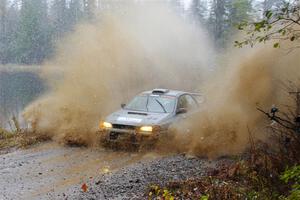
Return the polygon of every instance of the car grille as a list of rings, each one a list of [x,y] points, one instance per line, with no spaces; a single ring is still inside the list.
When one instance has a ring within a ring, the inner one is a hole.
[[[128,125],[117,124],[113,124],[113,128],[120,129],[135,130],[136,128],[136,126]]]
[[[109,136],[111,140],[114,140],[118,138],[118,135],[121,133],[114,132],[110,132],[110,135]]]

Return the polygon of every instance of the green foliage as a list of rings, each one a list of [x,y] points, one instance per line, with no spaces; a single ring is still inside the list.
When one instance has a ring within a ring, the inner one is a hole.
[[[285,182],[287,184],[292,184],[291,190],[289,195],[286,197],[282,197],[283,199],[290,200],[296,200],[300,199],[300,165],[297,165],[284,171],[284,173],[280,176],[281,180]]]
[[[180,192],[175,190],[173,190],[166,188],[161,188],[160,186],[156,185],[151,185],[150,188],[150,190],[148,194],[148,199],[157,199],[172,200],[176,199],[181,198],[180,195],[181,195],[185,196]],[[210,200],[209,195],[196,195],[196,196],[200,197],[196,199],[203,200]],[[179,193],[179,197],[178,195]]]
[[[200,198],[200,200],[209,200],[209,195],[202,195]]]
[[[258,43],[264,43],[271,40],[275,40],[276,41],[273,46],[275,48],[279,48],[282,41],[289,41],[293,42],[295,41],[299,41],[300,37],[300,32],[299,28],[300,22],[300,18],[299,14],[300,10],[300,1],[297,0],[292,3],[288,3],[283,1],[281,4],[277,4],[277,8],[271,8],[265,11],[264,14],[263,19],[254,22],[244,21],[237,26],[238,30],[243,31],[246,33],[245,39],[241,41],[235,41],[235,47],[241,47],[247,45],[253,46]],[[294,45],[298,48],[297,44]]]
[[[252,190],[253,191],[249,191],[246,195],[246,199],[253,200],[259,200],[261,196],[259,192]]]
[[[150,192],[148,194],[148,198],[151,199],[155,197],[161,197],[165,200],[174,200],[174,196],[171,191],[170,191],[167,189],[163,189],[156,185],[152,185],[151,187],[150,185]]]
[[[272,46],[275,48],[279,48],[279,43],[276,43]]]

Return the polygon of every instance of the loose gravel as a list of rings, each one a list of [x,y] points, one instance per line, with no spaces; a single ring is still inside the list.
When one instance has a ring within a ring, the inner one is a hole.
[[[149,185],[154,184],[163,185],[170,181],[185,180],[191,178],[196,178],[204,176],[207,168],[215,167],[216,163],[215,161],[209,161],[205,159],[191,158],[181,155],[174,156],[166,157],[147,162],[140,162],[112,173],[102,175],[87,183],[88,187],[88,192],[83,192],[80,188],[76,188],[73,192],[67,192],[72,194],[72,199],[126,199],[143,199],[146,190]]]

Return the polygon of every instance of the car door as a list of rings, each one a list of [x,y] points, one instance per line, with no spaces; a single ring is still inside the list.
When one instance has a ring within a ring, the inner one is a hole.
[[[184,94],[179,97],[178,100],[177,104],[175,121],[180,122],[180,123],[182,126],[176,128],[178,129],[180,133],[185,134],[189,133],[188,123],[187,119],[196,112],[197,112],[199,106],[195,99],[190,95],[188,94]],[[186,125],[184,124],[187,123]]]

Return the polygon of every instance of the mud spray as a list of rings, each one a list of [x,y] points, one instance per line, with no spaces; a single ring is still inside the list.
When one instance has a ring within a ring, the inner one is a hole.
[[[299,57],[299,53],[284,55],[278,50],[276,50],[271,47],[235,51],[230,53],[226,66],[218,71],[211,80],[204,82],[204,92],[207,96],[207,101],[203,106],[203,110],[182,123],[176,125],[174,129],[176,136],[174,140],[177,145],[179,151],[189,152],[201,156],[216,157],[224,155],[230,155],[242,153],[249,144],[249,133],[251,133],[255,141],[260,140],[268,140],[269,136],[265,127],[271,122],[255,108],[259,107],[269,111],[273,103],[283,109],[285,107],[281,105],[292,105],[289,96],[288,92],[282,83],[289,81],[297,84],[300,73],[297,61]]]
[[[204,92],[207,96],[202,112],[179,124],[172,128],[177,135],[171,144],[178,144],[176,150],[194,153],[198,155],[215,156],[240,153],[247,146],[248,138],[248,127],[254,130],[262,121],[262,117],[256,110],[257,103],[262,107],[269,107],[278,100],[274,98],[280,93],[276,84],[278,79],[291,79],[289,72],[295,77],[299,77],[299,70],[291,71],[298,66],[297,60],[299,56],[294,53],[287,56],[281,56],[280,52],[269,48],[253,50],[246,50],[228,53],[227,60],[222,60],[222,66],[215,68],[214,57],[214,52],[205,31],[185,21],[174,13],[167,5],[149,3],[145,4],[141,3],[138,7],[129,4],[118,10],[112,10],[101,15],[95,23],[79,25],[73,33],[67,37],[58,45],[56,57],[44,66],[41,75],[51,87],[51,91],[26,108],[24,112],[25,117],[37,132],[52,136],[54,140],[62,142],[70,141],[90,145],[96,145],[97,141],[95,132],[98,127],[98,122],[108,114],[118,108],[120,104],[129,100],[136,94],[141,91],[158,87]],[[256,135],[260,138],[265,138],[260,134]],[[184,133],[189,130],[188,136]]]

